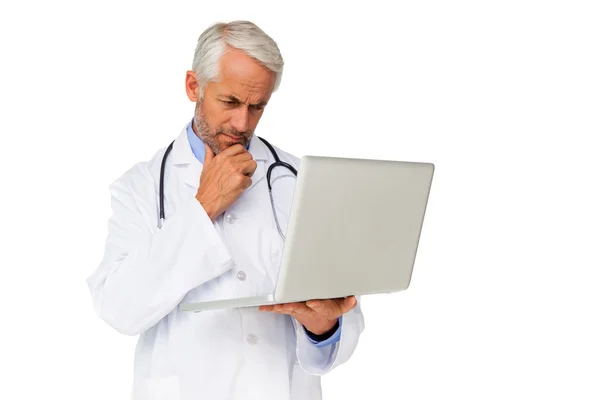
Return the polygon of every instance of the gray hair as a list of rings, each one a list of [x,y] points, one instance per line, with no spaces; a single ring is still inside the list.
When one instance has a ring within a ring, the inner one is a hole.
[[[192,66],[200,85],[200,97],[202,97],[204,86],[209,82],[218,80],[219,72],[219,63],[228,46],[242,51],[262,64],[275,74],[274,92],[279,87],[283,71],[284,62],[276,42],[255,24],[248,21],[233,21],[228,23],[216,23],[209,27],[200,35],[194,55]]]

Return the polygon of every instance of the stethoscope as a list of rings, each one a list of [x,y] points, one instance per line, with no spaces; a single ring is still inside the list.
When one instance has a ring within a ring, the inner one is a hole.
[[[289,164],[280,160],[276,152],[269,142],[261,137],[258,137],[269,149],[276,161],[270,165],[267,171],[267,181],[272,210],[279,233],[284,241],[285,237],[280,227],[275,208],[272,193],[272,188],[270,179],[272,170],[276,167],[279,166],[285,167],[293,173],[296,178],[297,176],[297,170]],[[158,228],[162,228],[163,223],[165,219],[164,206],[164,173],[166,161],[167,158],[172,149],[173,145],[175,141],[173,140],[167,148],[163,156],[161,164],[159,188],[159,194],[160,210]]]

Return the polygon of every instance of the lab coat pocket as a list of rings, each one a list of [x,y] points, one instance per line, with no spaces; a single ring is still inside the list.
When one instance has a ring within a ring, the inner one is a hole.
[[[144,390],[144,394],[140,400],[180,400],[180,384],[177,376],[167,376],[165,377],[159,377],[147,379]]]

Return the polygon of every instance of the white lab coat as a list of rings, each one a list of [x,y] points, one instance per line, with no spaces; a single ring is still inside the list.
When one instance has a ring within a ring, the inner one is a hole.
[[[255,136],[248,149],[258,164],[251,185],[228,210],[212,223],[195,197],[203,165],[193,155],[184,127],[177,139],[166,163],[165,184],[165,222],[162,230],[157,228],[160,165],[165,149],[158,151],[150,161],[136,164],[110,186],[113,213],[108,223],[109,232],[102,262],[88,279],[95,312],[114,329],[126,335],[140,335],[135,354],[132,400],[195,400],[202,399],[321,400],[321,376],[350,359],[365,325],[359,304],[343,317],[341,339],[337,344],[319,348],[311,342],[301,326],[291,316],[260,312],[257,308],[220,310],[198,313],[178,310],[179,303],[271,294],[274,290],[283,243],[275,225],[266,182],[266,170],[275,160],[266,145]],[[293,175],[286,168],[276,167],[272,174],[273,193],[282,230],[286,229],[295,183]],[[300,160],[274,146],[281,160],[299,168]]]

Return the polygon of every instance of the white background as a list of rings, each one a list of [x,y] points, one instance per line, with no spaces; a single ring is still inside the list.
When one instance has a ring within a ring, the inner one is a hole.
[[[184,74],[190,66],[197,37],[211,22],[250,18],[276,39],[287,63],[280,91],[274,95],[256,133],[298,156],[312,154],[435,162],[436,171],[411,287],[400,294],[364,298],[366,329],[352,359],[323,379],[324,399],[600,399],[600,273],[600,214],[598,140],[600,129],[600,15],[596,1],[499,1],[331,2],[206,2],[194,1],[2,2],[0,9],[1,200],[2,212],[0,399],[70,398],[89,399],[128,399],[136,338],[121,336],[94,316],[85,279],[100,262],[109,214],[108,184],[136,162],[144,160],[175,138],[194,110],[184,91]]]

